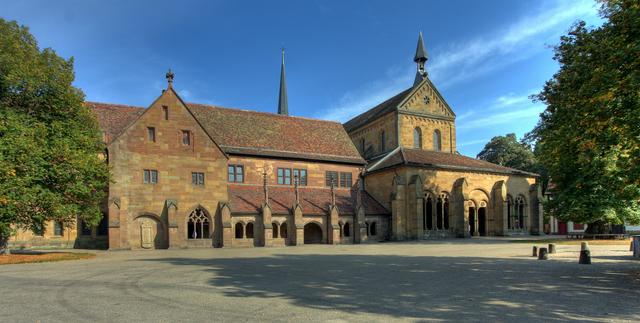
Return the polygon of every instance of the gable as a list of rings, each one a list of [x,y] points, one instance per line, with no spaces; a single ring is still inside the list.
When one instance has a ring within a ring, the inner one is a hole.
[[[439,116],[450,118],[454,118],[455,114],[435,87],[431,81],[427,77],[416,87],[414,88],[398,106],[399,110],[413,112],[430,115]]]

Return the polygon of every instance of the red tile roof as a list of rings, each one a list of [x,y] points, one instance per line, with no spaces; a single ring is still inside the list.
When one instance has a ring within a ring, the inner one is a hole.
[[[232,109],[200,104],[188,103],[189,108],[207,131],[227,154],[239,154],[332,161],[361,164],[365,163],[348,135],[340,123],[307,118],[286,116],[275,114],[236,109]]]
[[[85,104],[94,112],[101,128],[105,133],[105,141],[108,143],[124,130],[128,125],[132,123],[144,112],[143,108],[125,105],[111,104],[92,102],[86,102]]]
[[[507,167],[502,166],[485,161],[468,157],[455,153],[440,152],[417,149],[400,148],[391,152],[385,157],[371,164],[367,171],[372,172],[400,165],[410,165],[424,167],[430,167],[443,169],[475,171],[482,172],[516,175],[535,176],[540,176],[537,174],[523,171]]]
[[[346,132],[340,123],[307,118],[286,116],[269,113],[225,108],[199,104],[187,103],[188,107],[198,121],[227,154],[231,154],[326,161],[364,165],[365,163]],[[96,115],[99,123],[106,135],[106,142],[111,141],[144,112],[144,108],[122,105],[91,102],[86,102]]]
[[[232,213],[247,214],[254,214],[260,212],[261,205],[264,201],[264,192],[262,186],[239,185],[230,184],[228,187],[230,206]],[[304,214],[315,215],[324,215],[328,214],[331,201],[331,190],[328,188],[324,189],[320,188],[307,188],[301,187],[299,190],[301,206]],[[270,204],[273,214],[290,214],[295,200],[295,195],[293,187],[269,187]],[[355,213],[356,195],[356,191],[341,189],[336,189],[336,201],[340,214],[352,215]],[[365,213],[371,215],[384,215],[389,214],[388,210],[374,199],[367,193],[362,191],[362,201],[365,207]]]

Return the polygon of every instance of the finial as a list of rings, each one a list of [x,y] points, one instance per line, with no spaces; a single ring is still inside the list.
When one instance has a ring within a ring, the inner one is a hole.
[[[286,81],[284,55],[284,46],[282,49],[282,59],[281,70],[280,87],[278,107],[278,114],[283,115],[288,115],[288,102],[286,85]]]
[[[171,69],[170,68],[166,74],[166,78],[168,83],[168,88],[171,88],[173,83],[174,77],[175,76]]]
[[[362,181],[363,180],[359,179],[357,184],[356,197],[356,205],[358,206],[362,205],[362,199],[361,195],[362,189]]]
[[[295,175],[294,178],[294,182],[295,200],[295,205],[298,205],[299,203],[299,179],[298,175]]]
[[[331,187],[330,185],[331,191],[331,205],[332,207],[336,205],[335,188],[334,179],[331,179]]]
[[[264,194],[264,196],[265,204],[269,204],[268,184],[268,182],[267,169],[268,168],[264,167],[263,176]]]
[[[423,79],[427,76],[427,72],[425,66],[425,64],[428,59],[428,55],[424,47],[424,43],[422,33],[420,31],[419,36],[416,52],[414,57],[414,61],[417,65],[417,69],[416,76],[414,82],[414,86],[415,86],[421,83]]]

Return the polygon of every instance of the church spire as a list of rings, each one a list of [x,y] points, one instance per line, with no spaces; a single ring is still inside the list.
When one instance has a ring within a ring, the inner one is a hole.
[[[414,58],[414,62],[416,62],[417,66],[416,79],[415,77],[414,86],[418,84],[426,77],[427,73],[425,68],[425,64],[428,59],[428,55],[424,47],[424,43],[423,39],[422,32],[420,32],[416,52]]]
[[[278,110],[278,114],[283,115],[288,115],[288,103],[286,86],[285,69],[285,65],[284,48],[282,48],[282,60],[281,69],[280,88],[279,97]]]

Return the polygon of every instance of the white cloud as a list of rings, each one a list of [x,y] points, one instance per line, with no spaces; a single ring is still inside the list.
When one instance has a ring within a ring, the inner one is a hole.
[[[503,112],[464,122],[460,122],[457,127],[457,130],[467,130],[471,129],[484,128],[497,125],[517,122],[525,119],[534,120],[544,111],[545,105],[537,103],[523,109],[513,111]]]
[[[460,143],[457,144],[458,147],[465,147],[472,146],[489,142],[489,139],[476,139],[478,140],[473,140]]]
[[[568,30],[571,23],[579,19],[589,20],[597,19],[597,8],[594,1],[589,0],[551,2],[552,6],[543,5],[536,15],[523,18],[513,24],[494,33],[480,36],[464,42],[450,44],[445,48],[435,48],[427,66],[432,80],[442,89],[454,84],[471,80],[475,78],[529,57],[546,49],[547,42],[555,43],[560,35]],[[327,110],[315,116],[319,118],[344,122],[391,97],[410,86],[415,75],[415,67],[409,63],[406,69],[396,69],[387,73],[385,78],[369,84],[357,90],[345,93],[338,101]],[[524,96],[519,97],[505,96],[502,100],[503,107],[523,104],[529,99]],[[462,120],[472,115],[463,114],[456,119]],[[497,109],[501,106],[493,105]]]

